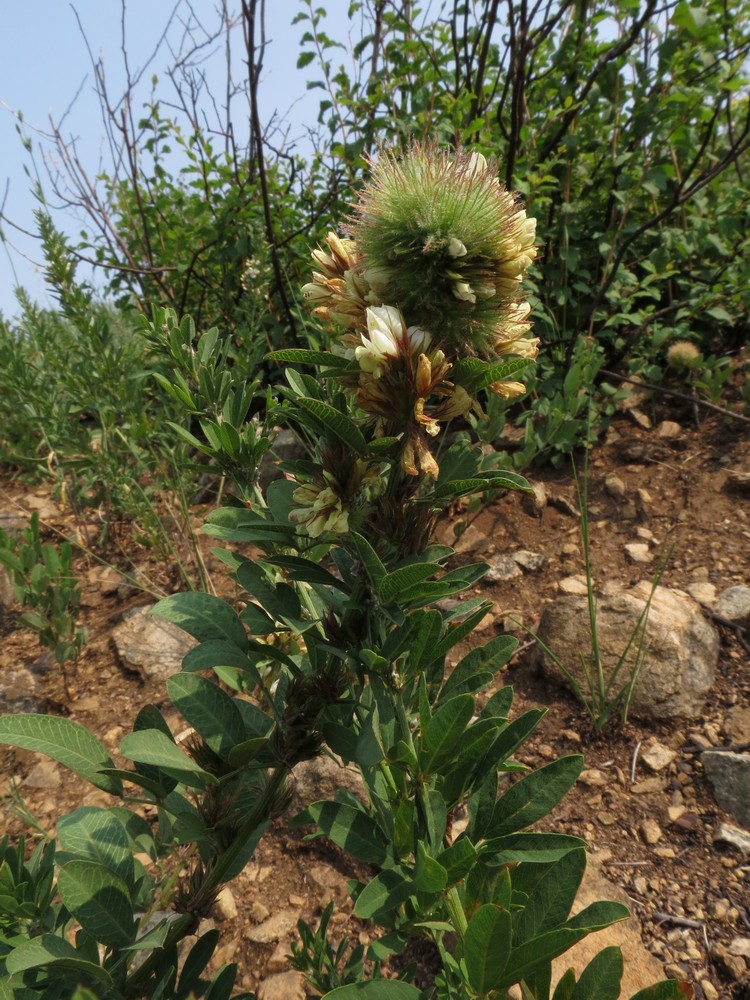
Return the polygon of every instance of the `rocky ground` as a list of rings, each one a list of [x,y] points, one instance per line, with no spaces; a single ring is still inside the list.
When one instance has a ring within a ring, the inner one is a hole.
[[[635,917],[630,928],[613,930],[612,941],[625,944],[630,991],[667,973],[693,983],[697,998],[750,998],[750,798],[740,789],[750,787],[750,609],[741,603],[750,593],[750,437],[747,424],[710,414],[696,425],[692,411],[648,400],[620,417],[590,457],[589,508],[593,578],[605,595],[652,580],[660,555],[674,546],[660,584],[680,597],[715,638],[716,667],[686,681],[695,688],[681,715],[666,717],[667,703],[597,733],[580,705],[551,669],[544,669],[533,638],[545,610],[563,595],[581,594],[585,582],[576,493],[570,473],[547,468],[534,472],[536,498],[508,495],[472,512],[457,509],[441,527],[442,538],[456,545],[461,560],[485,559],[493,568],[478,592],[492,600],[494,609],[483,624],[482,638],[507,630],[520,636],[521,648],[497,682],[514,685],[516,713],[541,705],[550,710],[520,757],[535,766],[564,753],[583,751],[587,762],[580,780],[549,822],[551,829],[585,836],[591,848],[591,892],[627,901]],[[140,610],[155,599],[124,576],[137,546],[125,534],[108,554],[109,566],[81,556],[76,567],[84,586],[83,619],[91,635],[66,695],[59,672],[30,632],[18,627],[18,612],[6,592],[0,619],[3,711],[56,711],[87,725],[114,751],[142,704],[158,703],[175,732],[185,727],[164,695],[164,673],[179,666],[183,636],[160,627],[144,634]],[[370,930],[353,918],[344,883],[352,874],[346,858],[324,840],[308,841],[279,821],[245,871],[221,896],[212,920],[223,932],[220,960],[239,962],[241,986],[258,990],[259,1000],[304,998],[303,982],[286,960],[299,917],[314,923],[329,900],[337,901],[332,923],[339,935],[366,942]],[[105,804],[106,794],[80,787],[58,765],[29,753],[1,749],[0,754],[0,825],[14,833],[23,829],[17,808],[21,798],[46,829],[53,829],[56,815],[85,803]],[[0,526],[19,527],[36,508],[49,535],[86,532],[43,490],[7,481],[0,490]],[[323,759],[299,770],[295,801],[301,805],[354,778]],[[144,551],[138,561],[141,583],[156,592],[171,587],[170,574]],[[228,581],[207,555],[214,582],[225,593]]]

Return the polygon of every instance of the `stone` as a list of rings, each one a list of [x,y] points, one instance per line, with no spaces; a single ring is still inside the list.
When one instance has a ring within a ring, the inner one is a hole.
[[[640,830],[645,843],[652,846],[658,843],[662,836],[662,831],[657,821],[651,818],[647,818],[641,823]]]
[[[260,924],[248,930],[247,936],[252,942],[265,944],[274,942],[287,936],[296,925],[299,915],[299,910],[286,908],[279,911],[272,915]]]
[[[690,583],[686,586],[686,590],[689,595],[701,605],[711,610],[715,605],[717,595],[716,588],[712,583],[705,581],[695,581]]]
[[[673,438],[680,437],[682,433],[682,426],[674,421],[664,420],[661,421],[656,429],[657,436],[664,438]]]
[[[216,899],[215,907],[216,916],[221,920],[235,920],[238,916],[238,908],[231,890],[228,886],[224,886],[219,893]]]
[[[182,662],[186,654],[197,645],[197,641],[175,625],[151,616],[152,605],[136,607],[124,615],[121,623],[114,628],[112,635],[118,655],[128,667],[141,673],[146,679],[163,682],[182,669]]]
[[[645,779],[631,786],[630,791],[634,794],[653,794],[662,792],[666,789],[666,784],[663,778],[654,776]]]
[[[249,912],[250,917],[256,924],[260,924],[267,920],[270,915],[270,912],[264,904],[258,900],[254,900],[250,905]]]
[[[365,803],[367,798],[360,772],[351,767],[345,767],[330,757],[321,756],[296,765],[293,772],[294,783],[289,782],[289,788],[292,794],[290,805],[290,815],[294,815],[307,807],[313,802],[321,800],[333,800],[337,790],[345,788]]]
[[[728,492],[732,492],[740,494],[750,494],[750,472],[737,471],[732,470],[728,471],[724,487]]]
[[[511,554],[511,558],[520,566],[528,572],[537,572],[546,564],[547,558],[544,554],[532,552],[528,550],[519,550]]]
[[[27,787],[42,789],[54,789],[60,787],[61,781],[60,772],[58,766],[54,761],[45,759],[33,766],[23,783]]]
[[[629,415],[636,424],[643,429],[648,430],[652,428],[652,422],[649,416],[636,407],[634,407],[629,410]]]
[[[658,741],[654,741],[642,747],[640,755],[642,761],[651,771],[656,772],[662,771],[672,763],[677,757],[677,753]]]
[[[703,616],[698,605],[687,595],[659,585],[653,592],[642,646],[643,658],[631,705],[631,712],[646,718],[662,719],[677,716],[695,717],[700,715],[714,679],[718,660],[719,640],[717,631]],[[541,642],[537,649],[537,660],[545,671],[559,677],[559,668],[540,646],[545,644],[573,676],[586,688],[579,656],[591,656],[591,627],[586,596],[564,595],[550,602],[543,611],[538,631]],[[605,678],[609,679],[630,643],[625,661],[620,670],[618,683],[625,683],[635,665],[638,643],[630,642],[651,592],[651,585],[645,582],[631,589],[599,598],[597,604],[598,641]]]
[[[540,482],[529,481],[529,485],[532,491],[532,494],[523,493],[521,497],[521,506],[528,515],[539,518],[543,515],[547,502],[547,492],[544,483]]]
[[[304,976],[300,973],[295,971],[290,971],[272,975],[266,978],[260,983],[257,993],[257,1000],[305,1000],[307,995]]]
[[[320,892],[320,899],[325,906],[329,901],[342,895],[346,889],[346,880],[331,866],[321,864],[311,866],[307,874],[310,881]]]
[[[574,968],[577,978],[591,959],[604,948],[613,945],[621,947],[624,958],[624,971],[621,988],[621,996],[628,997],[664,978],[663,968],[644,946],[638,920],[632,913],[626,921],[620,922],[587,937],[553,961],[552,983],[556,983],[568,968]],[[590,857],[586,872],[572,910],[573,915],[596,901],[605,899],[623,902],[630,910],[632,902],[625,891],[621,887],[610,882],[602,873],[594,859]]]
[[[485,581],[493,583],[507,581],[521,576],[522,572],[517,563],[509,557],[504,555],[494,556],[487,560],[490,568],[484,578]]]
[[[742,585],[735,585],[719,593],[714,610],[716,615],[742,627],[750,627],[750,588]]]
[[[728,735],[734,745],[742,745],[750,743],[750,706],[739,704],[734,706],[729,710],[726,727]]]
[[[624,481],[615,473],[610,473],[605,478],[604,485],[605,492],[610,496],[619,499],[625,497],[626,489]]]
[[[735,956],[739,956],[750,959],[750,937],[735,937],[730,943],[728,947],[729,953]]]
[[[650,563],[653,559],[653,554],[646,542],[635,542],[624,545],[624,550],[627,557],[633,563],[645,564]]]
[[[581,575],[577,575],[565,578],[558,582],[558,588],[561,593],[571,595],[588,595],[588,586],[586,577]]]
[[[3,612],[12,608],[15,603],[15,592],[9,575],[5,567],[0,566],[0,617]]]
[[[718,804],[744,827],[750,831],[750,753],[738,753],[711,750],[702,752],[701,759]]]

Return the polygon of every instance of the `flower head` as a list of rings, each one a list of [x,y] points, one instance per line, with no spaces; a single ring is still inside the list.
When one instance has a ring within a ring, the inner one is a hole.
[[[429,345],[431,338],[429,333],[418,327],[407,327],[399,310],[391,306],[369,307],[366,311],[367,333],[361,333],[361,345],[354,348],[354,355],[363,371],[380,378],[392,360],[402,355],[411,355],[422,352]]]
[[[493,333],[509,304],[518,302],[518,285],[535,255],[535,221],[529,218],[514,196],[501,186],[494,170],[479,153],[441,151],[435,146],[414,144],[403,157],[385,148],[372,166],[372,177],[363,190],[346,228],[361,255],[362,273],[376,298],[397,306],[409,322],[440,333],[440,340],[450,351],[462,347],[475,354],[492,354]]]
[[[698,366],[702,360],[702,355],[698,347],[690,341],[675,341],[668,349],[666,355],[667,365],[677,371],[687,371]]]

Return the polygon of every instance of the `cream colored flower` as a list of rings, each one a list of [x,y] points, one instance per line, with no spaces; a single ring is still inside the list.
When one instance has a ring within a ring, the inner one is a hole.
[[[326,532],[340,534],[348,532],[348,512],[344,509],[342,501],[330,486],[323,487],[310,483],[298,487],[293,494],[293,501],[300,506],[289,513],[289,520],[299,525],[300,529],[311,538],[318,538]]]

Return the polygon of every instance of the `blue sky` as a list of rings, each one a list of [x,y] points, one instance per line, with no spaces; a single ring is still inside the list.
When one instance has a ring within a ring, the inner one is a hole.
[[[45,143],[42,133],[48,133],[50,113],[58,122],[69,109],[62,134],[78,136],[81,158],[90,173],[95,173],[103,143],[103,128],[94,89],[91,64],[76,13],[95,57],[102,55],[111,92],[119,96],[123,77],[121,52],[121,0],[0,0],[3,28],[0,34],[0,204],[4,203],[4,214],[21,229],[34,229],[33,211],[36,204],[25,169],[31,165],[16,131],[16,113],[22,111],[28,135],[37,149]],[[308,71],[296,71],[300,37],[306,26],[290,24],[300,7],[298,0],[267,0],[266,25],[267,46],[261,83],[261,114],[267,122],[276,110],[289,118],[293,136],[304,134],[304,123],[316,117],[320,91],[305,91]],[[18,282],[41,304],[51,304],[38,268],[39,252],[35,241],[4,222],[2,231],[15,250],[0,245],[0,312],[9,317],[18,309],[13,290]],[[177,0],[127,0],[125,26],[131,71],[144,67],[163,31]],[[328,0],[326,6],[333,25],[346,25],[347,0]],[[164,49],[149,66],[145,77],[148,81],[152,73],[162,74],[169,63],[169,53]],[[210,20],[215,4],[193,0],[193,6]],[[74,234],[79,227],[72,218],[66,228]],[[329,34],[337,33],[328,25]]]

